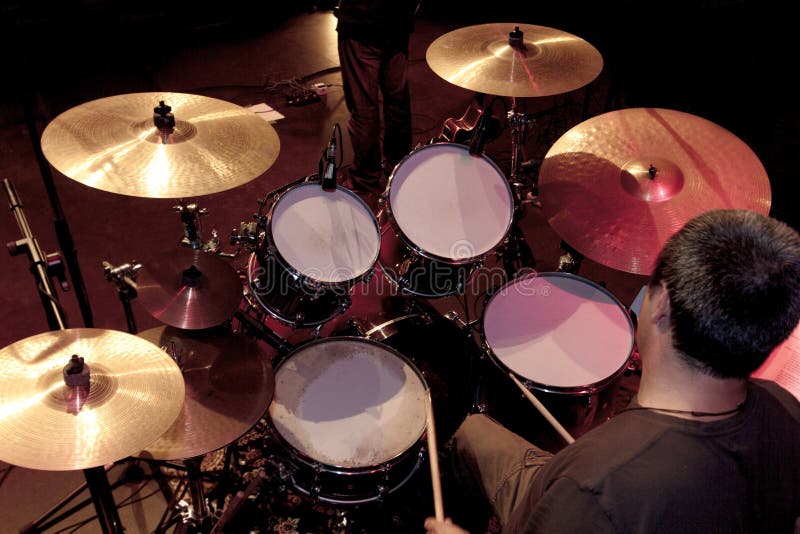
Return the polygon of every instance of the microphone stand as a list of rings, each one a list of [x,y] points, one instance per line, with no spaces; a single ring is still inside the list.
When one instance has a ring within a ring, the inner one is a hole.
[[[49,164],[44,157],[31,106],[30,97],[25,99],[24,106],[26,125],[38,164],[54,215],[55,230],[61,251],[64,255],[85,327],[90,328],[94,325],[92,312],[88,296],[81,272],[77,257],[77,253],[68,224],[64,216],[54,183]]]
[[[31,272],[34,274],[50,325],[52,330],[67,329],[66,320],[62,310],[55,297],[55,292],[36,239],[32,233],[13,185],[9,180],[4,178],[3,182],[9,201],[9,207],[13,211],[23,238],[15,243],[15,250],[24,248],[28,253],[31,264]],[[83,469],[86,485],[90,492],[103,534],[125,534],[119,517],[118,512],[104,466],[97,466]],[[24,532],[38,533],[44,531],[43,521],[51,516],[85,488],[72,492],[67,500],[58,505],[37,521],[26,526]]]

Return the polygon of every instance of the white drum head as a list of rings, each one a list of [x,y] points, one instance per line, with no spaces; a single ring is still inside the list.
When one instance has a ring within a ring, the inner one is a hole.
[[[586,279],[564,273],[539,273],[512,281],[491,297],[484,312],[483,325],[485,339],[493,354],[500,362],[517,375],[542,385],[557,388],[578,388],[599,383],[619,372],[629,359],[633,346],[633,326],[629,316],[619,301],[603,288]]]
[[[513,214],[513,200],[510,187],[499,168],[487,157],[470,155],[467,147],[458,144],[440,143],[424,146],[411,153],[398,164],[390,178],[389,189],[389,203],[392,215],[403,234],[417,247],[437,257],[456,260],[464,260],[481,256],[499,245],[509,230]]]
[[[326,283],[338,283],[356,279],[370,270],[377,261],[380,244],[380,234],[375,216],[364,202],[351,192],[337,185],[336,191],[324,191],[319,183],[307,183],[290,189],[279,198],[271,210],[270,233],[279,254],[296,272],[316,281]]]
[[[345,338],[329,338],[296,350],[277,369],[275,375],[275,394],[269,410],[273,426],[291,446],[308,457],[330,466],[353,468],[376,466],[397,457],[417,442],[426,428],[427,387],[417,371],[389,349],[363,339]]]

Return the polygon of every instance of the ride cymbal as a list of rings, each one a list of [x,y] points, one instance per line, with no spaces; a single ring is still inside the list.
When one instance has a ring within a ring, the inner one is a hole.
[[[673,110],[654,108],[632,108],[609,112],[589,119],[568,130],[549,150],[541,166],[538,180],[540,200],[549,224],[564,241],[588,258],[603,265],[630,273],[650,275],[659,252],[668,239],[690,219],[709,210],[727,208],[747,209],[765,214],[770,211],[771,191],[768,176],[759,159],[745,143],[726,129],[701,117]]]
[[[226,446],[243,435],[258,422],[268,408],[274,393],[274,376],[271,364],[254,340],[233,333],[225,328],[196,331],[186,331],[167,326],[161,326],[141,332],[138,336],[166,349],[168,353],[176,356],[184,378],[187,393],[180,413],[170,429],[136,456],[161,460],[187,459],[208,453]]]
[[[572,34],[548,27],[510,23],[491,23],[457,29],[436,39],[429,47],[426,54],[427,63],[436,74],[454,85],[480,93],[510,97],[541,97],[564,93],[583,87],[597,77],[603,66],[602,56],[591,44]]]
[[[137,284],[138,299],[146,310],[155,318],[168,325],[185,329],[203,329],[217,326],[231,317],[238,307],[243,296],[243,286],[238,274],[232,266],[212,253],[186,248],[177,248],[163,253],[144,263]]]
[[[153,198],[173,198],[192,197],[224,191],[249,182],[264,173],[276,160],[279,150],[279,139],[273,127],[250,110],[219,99],[183,93],[134,93],[112,96],[91,101],[65,111],[48,124],[42,135],[41,146],[46,159],[62,174],[92,188],[125,195]],[[175,126],[164,126],[170,120],[165,107],[160,115],[154,112],[161,102],[170,107]],[[166,132],[172,130],[172,134],[162,135],[156,124],[156,119]]]
[[[143,449],[165,432],[177,417],[185,395],[183,378],[178,367],[167,354],[146,340],[123,332],[90,328],[79,328],[54,331],[36,335],[16,342],[0,350],[0,452],[2,460],[17,466],[45,470],[77,470],[101,466],[127,457]],[[63,371],[74,355],[80,356],[88,367],[89,385],[71,387],[66,384]]]

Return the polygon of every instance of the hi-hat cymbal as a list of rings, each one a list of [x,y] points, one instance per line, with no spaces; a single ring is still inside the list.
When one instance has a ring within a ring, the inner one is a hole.
[[[46,159],[64,175],[93,188],[126,195],[153,198],[175,198],[192,197],[224,191],[249,182],[263,173],[276,161],[280,146],[278,136],[273,127],[250,110],[219,99],[183,93],[134,93],[112,96],[91,101],[65,111],[48,124],[42,135],[41,146]],[[162,138],[154,122],[154,110],[162,100],[171,110],[175,124],[171,135]]]
[[[161,460],[185,459],[205,454],[226,446],[240,437],[256,424],[269,407],[274,391],[274,376],[271,364],[255,341],[234,333],[225,328],[197,331],[186,331],[167,326],[160,326],[137,334],[176,356],[183,373],[187,393],[180,413],[170,429],[136,456]]]
[[[36,335],[16,342],[0,350],[0,459],[14,465],[43,470],[77,470],[101,466],[127,457],[143,449],[165,432],[177,417],[185,395],[183,378],[179,368],[168,355],[148,341],[133,335],[111,330],[79,328],[54,331]],[[71,387],[66,384],[62,372],[74,354],[82,357],[89,368],[89,391],[80,386]]]
[[[224,260],[211,253],[187,248],[176,248],[163,253],[144,263],[137,284],[138,300],[153,317],[168,325],[185,329],[203,329],[217,326],[231,317],[240,304],[243,296],[243,287],[237,271]]]
[[[538,181],[543,210],[552,228],[571,246],[588,258],[609,267],[631,273],[649,275],[664,243],[691,218],[709,210],[726,208],[747,209],[768,215],[771,202],[770,183],[764,167],[750,148],[731,132],[704,118],[678,111],[654,108],[631,108],[609,112],[589,119],[568,130],[549,150],[541,166]]]
[[[438,38],[427,48],[426,59],[431,69],[438,75],[454,85],[484,94],[512,97],[540,97],[565,93],[582,87],[596,78],[603,67],[602,56],[591,44],[572,34],[548,27],[510,23],[491,23],[457,29]]]

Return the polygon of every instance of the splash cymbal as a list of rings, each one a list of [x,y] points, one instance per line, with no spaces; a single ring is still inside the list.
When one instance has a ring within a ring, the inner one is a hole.
[[[436,74],[454,85],[484,94],[512,97],[540,97],[565,93],[582,87],[596,78],[602,69],[603,63],[602,56],[591,44],[572,34],[548,27],[510,23],[492,23],[456,29],[437,38],[429,47],[426,54],[427,63]]]
[[[168,325],[185,329],[203,329],[217,326],[231,317],[238,307],[243,296],[243,287],[237,271],[228,263],[212,253],[186,248],[176,248],[163,253],[144,263],[137,284],[138,299],[146,310],[155,318]]]
[[[657,256],[666,241],[691,218],[709,210],[728,208],[747,209],[765,214],[770,211],[771,189],[766,170],[752,150],[731,132],[708,120],[688,113],[659,108],[631,108],[609,112],[589,119],[568,130],[549,150],[541,166],[538,181],[542,207],[550,225],[567,243],[589,259],[606,266],[630,273],[647,275],[651,273]]]
[[[72,108],[59,115],[46,126],[41,138],[41,146],[46,159],[65,176],[93,188],[125,195],[153,198],[178,198],[199,196],[227,190],[251,181],[265,172],[276,161],[280,146],[278,136],[273,127],[250,110],[220,99],[181,93],[132,93],[97,99]],[[161,135],[154,121],[154,111],[161,101],[171,108],[174,124],[170,135]]]
[[[177,365],[167,354],[146,340],[123,332],[90,328],[79,328],[54,331],[36,335],[16,342],[0,350],[0,452],[2,460],[17,466],[45,470],[76,470],[101,466],[127,457],[143,449],[165,432],[177,417],[185,394],[183,377]],[[73,354],[82,357],[89,370],[89,387],[70,387],[65,383],[63,371]]]
[[[151,342],[177,357],[185,382],[186,394],[180,414],[169,429],[137,456],[161,460],[187,459],[208,453],[226,446],[243,435],[257,423],[269,407],[274,391],[274,376],[271,364],[256,342],[225,328],[197,331],[186,331],[167,326],[161,326],[138,333],[138,336]]]

